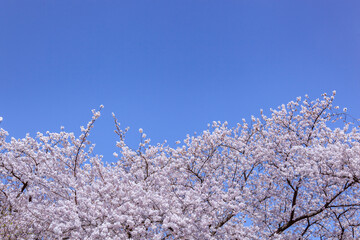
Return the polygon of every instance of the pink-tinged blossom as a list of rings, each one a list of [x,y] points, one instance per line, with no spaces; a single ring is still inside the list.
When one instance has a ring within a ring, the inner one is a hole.
[[[27,135],[22,139],[8,138],[8,133],[0,128],[0,239],[7,239],[313,239],[357,239],[360,235],[360,130],[353,124],[340,119],[346,111],[338,113],[333,105],[334,94],[329,97],[324,93],[321,98],[311,102],[307,95],[302,103],[300,97],[271,111],[271,116],[265,116],[261,110],[261,119],[252,116],[249,124],[244,120],[231,129],[228,124],[214,121],[206,131],[194,136],[187,135],[182,145],[173,148],[165,144],[149,145],[150,139],[142,139],[138,149],[133,150],[124,142],[128,128],[123,130],[114,115],[118,151],[112,154],[119,160],[114,164],[104,164],[102,156],[92,154],[94,146],[87,140],[96,119],[100,116],[100,112],[93,110],[93,117],[85,127],[81,127],[81,134],[78,138],[72,133],[37,133],[36,139]],[[337,128],[330,128],[332,122],[338,122]],[[146,138],[143,129],[139,129],[142,138]]]

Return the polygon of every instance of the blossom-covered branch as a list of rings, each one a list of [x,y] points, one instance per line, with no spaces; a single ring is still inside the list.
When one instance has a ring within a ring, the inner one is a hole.
[[[141,141],[137,150],[132,149],[125,143],[125,136],[128,129],[122,130],[114,114],[116,133],[119,137],[117,144],[118,150],[114,155],[118,159],[116,163],[110,165],[103,162],[100,156],[92,154],[94,146],[87,139],[96,120],[100,115],[100,111],[93,111],[93,117],[79,137],[66,132],[39,134],[34,139],[28,135],[22,139],[9,139],[6,130],[0,129],[0,238],[5,239],[357,239],[360,235],[360,135],[358,127],[350,121],[346,109],[341,113],[333,104],[335,92],[330,96],[323,94],[322,98],[312,101],[306,96],[282,105],[267,117],[262,110],[260,118],[252,117],[250,123],[244,120],[231,129],[227,123],[213,122],[210,128],[195,136],[189,136],[174,148],[165,144],[150,145],[150,140],[140,128]]]

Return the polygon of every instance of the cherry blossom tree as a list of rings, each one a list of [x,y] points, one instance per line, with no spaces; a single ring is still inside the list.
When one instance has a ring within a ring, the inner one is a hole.
[[[94,147],[88,140],[89,133],[101,111],[93,111],[93,117],[86,127],[81,127],[82,134],[78,137],[68,132],[37,134],[35,139],[28,135],[22,139],[8,139],[6,130],[0,129],[0,239],[356,239],[360,237],[360,135],[358,127],[333,105],[335,92],[331,97],[323,94],[322,98],[310,101],[307,95],[303,101],[300,97],[272,111],[269,117],[262,113],[260,118],[252,117],[250,122],[244,121],[231,129],[227,123],[215,122],[199,135],[189,136],[175,148],[162,144],[153,145],[140,128],[142,139],[138,149],[132,149],[125,143],[126,129],[122,129],[114,115],[116,133],[119,137],[117,144],[118,150],[114,155],[119,160],[112,164],[104,163],[101,156],[93,154]]]

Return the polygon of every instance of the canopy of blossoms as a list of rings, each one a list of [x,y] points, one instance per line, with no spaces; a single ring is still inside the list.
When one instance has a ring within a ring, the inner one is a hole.
[[[360,237],[360,131],[351,121],[345,120],[347,113],[337,111],[333,103],[335,92],[331,97],[323,94],[322,98],[311,101],[307,96],[303,99],[299,98],[271,111],[271,116],[253,117],[250,122],[244,121],[231,128],[225,123],[215,122],[199,135],[189,136],[175,148],[163,144],[151,145],[143,130],[139,130],[143,137],[138,149],[131,149],[125,142],[126,129],[121,129],[115,117],[115,131],[119,137],[116,156],[118,160],[115,164],[105,164],[100,156],[93,154],[93,146],[87,139],[100,111],[93,111],[93,117],[86,127],[81,128],[82,133],[78,138],[72,133],[62,131],[58,133],[38,133],[34,139],[28,135],[22,139],[9,138],[5,130],[0,128],[0,239],[354,239]]]

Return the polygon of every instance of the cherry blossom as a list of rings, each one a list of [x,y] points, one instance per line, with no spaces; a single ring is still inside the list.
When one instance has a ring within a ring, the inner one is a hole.
[[[202,133],[187,137],[173,148],[166,143],[151,145],[148,137],[140,128],[141,140],[138,149],[131,149],[125,142],[128,128],[122,129],[114,114],[115,131],[119,138],[117,143],[118,151],[112,154],[118,159],[114,164],[106,163],[100,156],[93,153],[94,147],[87,139],[101,111],[93,110],[93,117],[87,125],[81,128],[81,135],[77,137],[72,133],[62,131],[58,133],[37,133],[35,139],[28,134],[22,139],[10,138],[4,129],[0,129],[0,235],[2,239],[357,239],[360,235],[360,135],[358,127],[346,117],[348,113],[338,112],[333,104],[335,91],[332,96],[322,95],[321,99],[311,101],[307,95],[271,111],[271,116],[266,116],[262,110],[260,118],[252,117],[250,122],[243,120],[234,127],[229,127],[227,122],[214,122]]]

